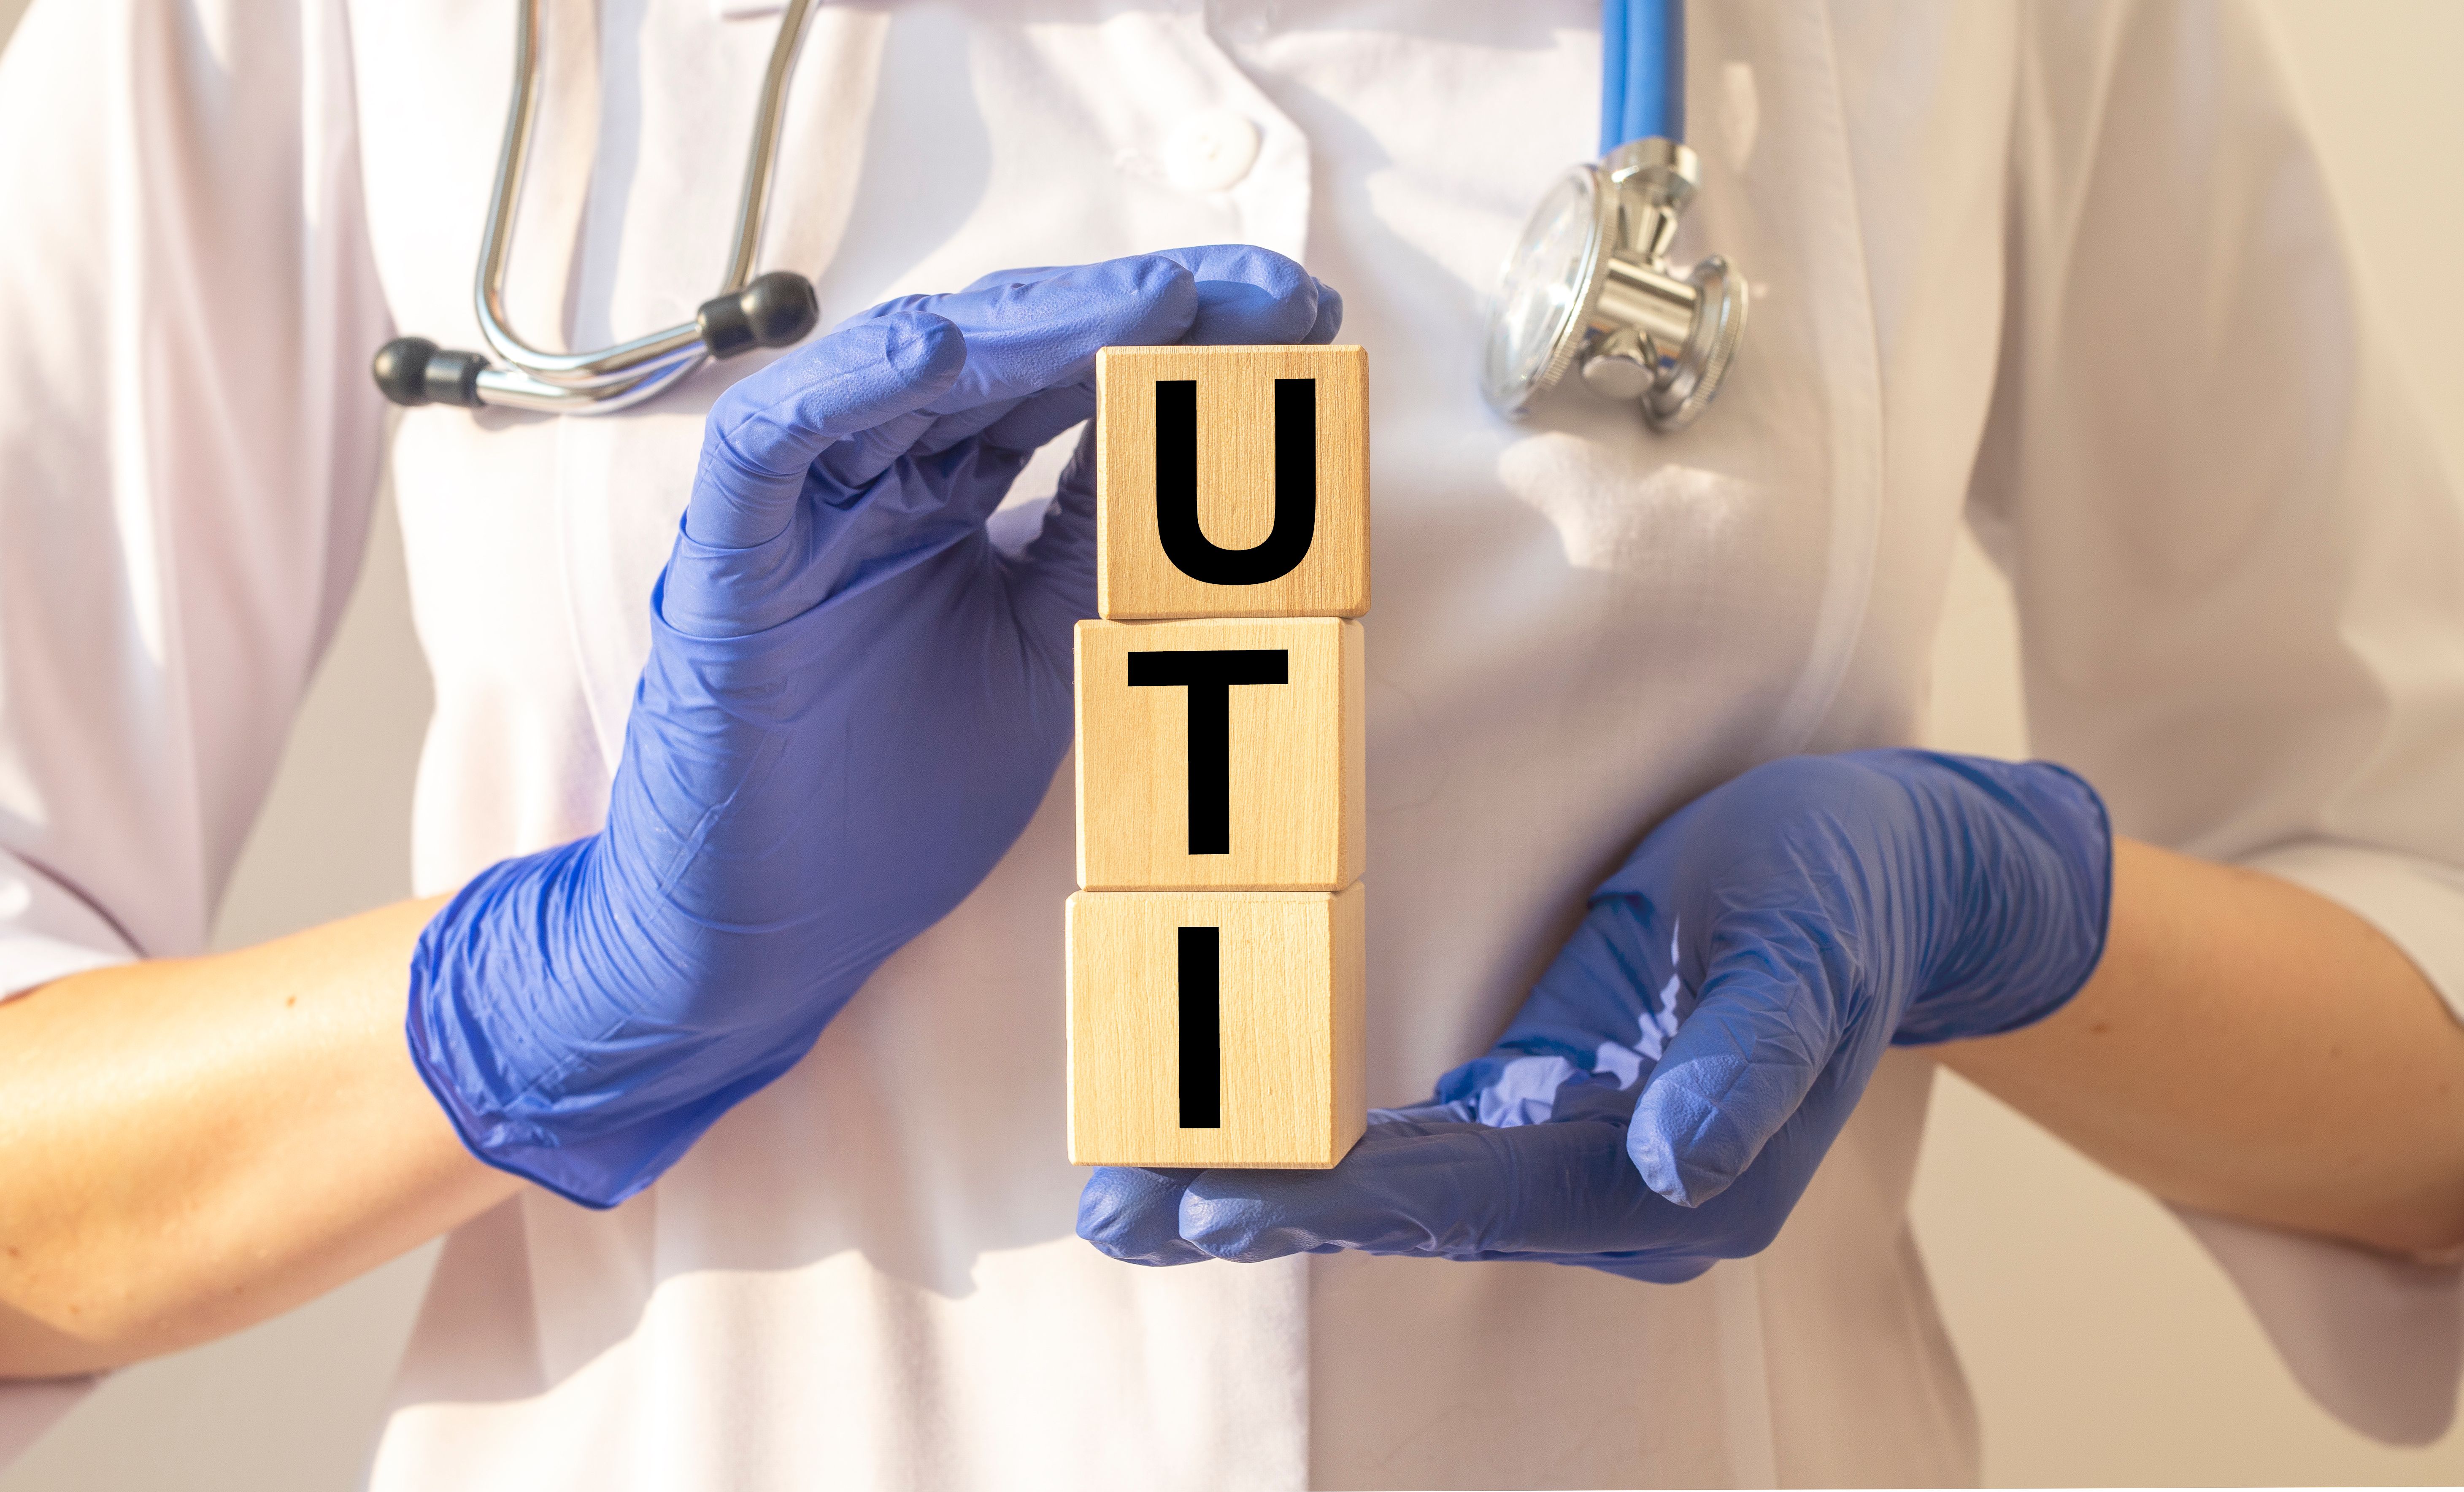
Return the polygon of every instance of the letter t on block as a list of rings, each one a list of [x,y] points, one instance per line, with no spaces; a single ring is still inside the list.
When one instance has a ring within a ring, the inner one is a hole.
[[[1365,628],[1358,623],[1328,618],[1130,623],[1081,622],[1076,632],[1078,880],[1082,889],[1341,890],[1365,871]]]

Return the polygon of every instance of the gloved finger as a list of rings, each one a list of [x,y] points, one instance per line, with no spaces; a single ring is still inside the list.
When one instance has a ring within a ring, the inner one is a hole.
[[[684,527],[697,542],[719,548],[748,548],[765,542],[787,527],[810,465],[831,443],[926,406],[957,384],[969,355],[963,333],[948,319],[927,313],[902,313],[843,327],[738,382],[720,396],[710,416]]]
[[[1210,1256],[1179,1237],[1177,1219],[1181,1195],[1198,1171],[1105,1167],[1094,1171],[1081,1193],[1076,1226],[1078,1236],[1112,1259],[1155,1267],[1202,1262]]]
[[[1199,308],[1199,294],[1187,269],[1166,256],[1147,254],[1086,265],[988,276],[960,293],[902,298],[864,316],[928,313],[944,318],[959,328],[967,343],[966,364],[948,389],[925,406],[938,421],[958,415],[958,425],[983,428],[973,412],[1056,387],[1090,384],[1096,352],[1108,345],[1170,343],[1187,332]],[[857,434],[828,464],[829,474],[851,488],[862,486],[913,448],[944,449],[959,438],[937,438],[925,432],[884,430]]]
[[[1001,423],[1021,407],[1055,396],[1078,393],[1084,385],[1068,385],[1016,399],[997,401],[976,408],[935,418],[932,427],[916,440],[910,453],[919,457],[934,455],[976,437]],[[1035,448],[1009,442],[987,442],[996,447],[1031,453]]]
[[[1199,302],[1197,317],[1180,340],[1184,345],[1258,344],[1285,341],[1323,343],[1332,340],[1342,320],[1341,296],[1285,256],[1249,246],[1230,245],[1164,251],[1164,256],[1183,265],[1193,275]],[[1018,449],[1034,450],[1095,412],[1092,384],[1056,388],[1037,396],[985,432],[987,440]]]
[[[1092,417],[1096,398],[1092,385],[1081,384],[1050,389],[1020,399],[998,401],[956,414],[938,415],[923,412],[901,416],[855,441],[840,443],[823,455],[822,468],[832,480],[851,490],[880,473],[884,452],[928,457],[979,435],[993,448],[1030,454],[1072,427]]]
[[[1305,341],[1323,323],[1330,292],[1290,258],[1253,246],[1226,245],[1167,250],[1153,257],[1185,268],[1194,282],[1195,316],[1177,340],[1183,344],[1256,344]],[[1087,381],[1046,388],[1013,410],[967,409],[944,414],[912,448],[920,455],[945,449],[981,432],[990,444],[1031,451],[1094,412],[1091,363]],[[988,275],[970,291],[998,289],[1001,278]],[[1022,272],[1018,277],[1028,281],[1060,271]],[[982,342],[983,333],[970,330],[971,346]],[[1340,320],[1340,297],[1332,297],[1335,324]]]
[[[1309,331],[1299,340],[1306,344],[1330,344],[1338,333],[1343,320],[1344,305],[1340,293],[1319,280],[1319,302],[1316,318]]]
[[[1181,265],[1193,275],[1197,314],[1178,340],[1185,344],[1241,344],[1331,340],[1341,321],[1341,297],[1285,256],[1249,246],[1230,245],[1172,250],[1154,256]],[[1090,371],[1087,381],[1048,388],[1009,405],[999,402],[937,415],[924,433],[886,428],[834,450],[826,463],[833,475],[851,488],[870,479],[901,451],[930,455],[980,433],[988,444],[1011,450],[1033,451],[1094,413],[1095,397]],[[960,295],[998,291],[1006,286],[1041,283],[1064,271],[1041,268],[984,276]],[[915,304],[949,309],[944,300],[919,296]],[[985,340],[983,330],[971,334],[971,347]]]
[[[1199,307],[1197,287],[1187,269],[1164,254],[1141,254],[1089,264],[1002,272],[983,276],[960,292],[900,297],[862,314],[856,320],[918,312],[941,316],[961,328],[969,341],[969,364],[957,383],[931,406],[935,414],[948,414],[1090,379],[1095,353],[1106,345],[1157,345],[1177,340],[1188,329]]]
[[[1095,392],[1091,385],[1080,384],[1050,389],[1021,402],[984,428],[982,434],[986,443],[1006,449],[1030,451],[1038,450],[1072,427],[1091,419],[1095,411]]]
[[[1333,1246],[1375,1253],[1467,1259],[1629,1250],[1653,1241],[1652,1212],[1678,1213],[1647,1191],[1625,1159],[1621,1126],[1613,1120],[1588,1119],[1507,1129],[1439,1122],[1388,1122],[1375,1125],[1340,1165],[1324,1172],[1206,1171],[1186,1188],[1179,1202],[1179,1236],[1216,1258],[1253,1262]]]
[[[1261,303],[1253,298],[1259,290],[1243,283],[1201,278],[1197,283],[1201,307],[1197,322],[1181,340],[1187,344],[1264,342],[1278,340],[1269,335],[1290,321],[1290,302]],[[1090,384],[1053,388],[1029,398],[982,428],[986,442],[1015,450],[1034,450],[1095,413],[1095,393]],[[1321,344],[1331,340],[1342,322],[1342,300],[1336,292],[1311,276],[1307,282],[1314,296],[1313,321],[1297,341]],[[946,424],[933,435],[938,441],[950,427]],[[1175,255],[1196,251],[1174,251]]]
[[[1241,345],[1330,340],[1340,320],[1340,301],[1293,259],[1248,244],[1193,246],[1165,251],[1160,255],[1183,266],[1194,279],[1198,296],[1197,315],[1179,340],[1186,345]],[[1324,338],[1311,336],[1325,321],[1326,301],[1332,296],[1334,325],[1326,325]]]
[[[821,499],[838,507],[847,507],[938,420],[938,416],[925,409],[905,411],[868,429],[857,431],[823,450],[813,465],[813,473],[822,479]]]
[[[1815,998],[1813,983],[1825,977],[1808,939],[1790,927],[1752,932],[1725,930],[1706,968],[1699,1001],[1671,1040],[1637,1101],[1626,1141],[1634,1168],[1656,1194],[1683,1206],[1699,1206],[1720,1196],[1742,1174],[1798,1108],[1838,1046],[1840,1035],[1831,999]]]

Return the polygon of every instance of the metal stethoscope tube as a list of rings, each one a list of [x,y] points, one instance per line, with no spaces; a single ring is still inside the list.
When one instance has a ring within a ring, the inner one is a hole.
[[[474,307],[483,339],[501,365],[478,353],[442,349],[421,338],[399,338],[377,352],[372,370],[380,389],[398,405],[501,406],[561,414],[603,414],[624,409],[661,393],[711,358],[727,358],[758,346],[785,346],[806,336],[818,322],[818,299],[809,280],[789,271],[752,275],[772,186],[789,81],[815,0],[787,0],[768,63],[748,152],[728,271],[720,294],[699,306],[695,319],[597,351],[553,354],[529,345],[510,327],[503,293],[520,194],[536,125],[540,93],[539,0],[521,0],[517,16],[514,90],[485,225],[483,251],[474,282]]]

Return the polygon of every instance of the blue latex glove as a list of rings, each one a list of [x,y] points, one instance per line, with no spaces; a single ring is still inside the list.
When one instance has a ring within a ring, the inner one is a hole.
[[[719,1114],[790,1067],[882,960],[953,909],[1001,858],[1044,798],[1071,736],[1071,625],[1094,612],[1092,471],[1084,443],[1037,537],[1018,559],[995,550],[984,524],[1034,450],[1093,412],[1093,357],[1106,344],[1330,340],[1340,319],[1340,299],[1281,255],[1233,246],[994,275],[957,295],[909,297],[869,311],[729,389],[714,407],[678,541],[652,596],[653,636],[602,832],[494,867],[467,886],[422,933],[413,964],[407,1031],[417,1066],[475,1154],[584,1203],[610,1206],[655,1179]]]
[[[1489,1054],[1443,1076],[1427,1105],[1375,1112],[1366,1136],[1340,1165],[1327,1172],[1102,1170],[1082,1194],[1079,1233],[1111,1257],[1153,1265],[1333,1251],[1575,1263],[1673,1284],[1771,1241],[1860,1096],[1886,1044],[1934,1042],[2008,1031],[2049,1016],[2083,985],[2101,954],[2110,889],[2110,832],[2101,800],[2066,770],[1905,751],[1771,762],[1706,794],[1663,823],[1592,900],[1588,915]]]

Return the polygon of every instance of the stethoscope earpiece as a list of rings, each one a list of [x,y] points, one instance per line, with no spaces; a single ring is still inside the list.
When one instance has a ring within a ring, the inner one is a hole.
[[[378,387],[390,402],[407,407],[436,404],[473,407],[478,406],[477,378],[488,365],[487,360],[474,353],[443,350],[426,339],[407,336],[384,344],[373,358],[371,372]]]
[[[792,272],[774,271],[757,277],[742,290],[714,297],[700,305],[694,320],[711,357],[725,360],[756,347],[782,347],[802,340],[819,324],[818,293],[809,278]]]

